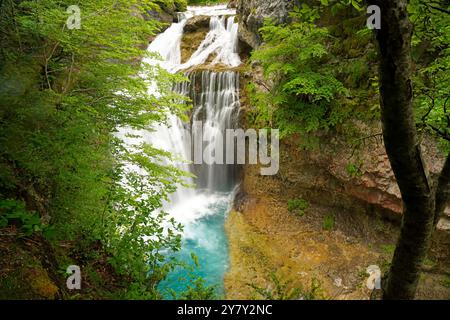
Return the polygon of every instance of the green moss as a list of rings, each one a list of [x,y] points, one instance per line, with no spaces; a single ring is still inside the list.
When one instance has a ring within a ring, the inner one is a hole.
[[[303,199],[295,199],[293,200],[289,200],[288,203],[288,211],[297,215],[301,217],[304,216],[305,212],[309,207],[309,203]]]
[[[326,215],[323,220],[322,226],[324,230],[329,231],[333,230],[335,227],[335,219],[334,215]]]
[[[360,166],[357,165],[353,163],[348,163],[346,167],[346,170],[350,177],[355,178],[359,177],[363,174],[362,173],[360,169]]]
[[[443,280],[442,279],[441,284],[445,287],[450,289],[450,276],[445,276]]]
[[[183,12],[187,10],[188,2],[187,0],[175,0],[175,6],[177,11],[179,12]]]
[[[161,7],[161,9],[169,13],[179,12],[183,12],[187,10],[188,2],[187,0],[159,0],[155,2]]]
[[[222,0],[188,0],[189,5],[211,5],[221,3],[226,3],[226,1]]]
[[[33,292],[44,299],[55,299],[57,294],[59,290],[57,286],[52,282],[47,273],[47,271],[40,266],[34,268],[27,268],[25,273],[26,277],[29,282]]]
[[[0,300],[7,299],[17,300],[40,299],[56,299],[59,290],[55,284],[50,278],[46,270],[41,263],[39,257],[33,255],[32,253],[16,243],[8,243],[9,249],[0,251],[0,270],[1,274],[0,281]]]
[[[393,255],[395,250],[396,246],[392,244],[387,244],[389,245],[382,245],[381,248],[384,254],[391,256]]]
[[[427,268],[434,268],[436,266],[436,262],[430,259],[431,258],[426,258],[423,263],[423,265]]]
[[[24,273],[22,269],[17,269],[6,275],[2,275],[0,278],[0,300],[19,300],[40,299],[36,295],[31,288],[30,283],[27,282],[24,276]]]

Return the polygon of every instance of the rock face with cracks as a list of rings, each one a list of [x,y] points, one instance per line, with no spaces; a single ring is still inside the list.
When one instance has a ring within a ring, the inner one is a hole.
[[[373,141],[364,153],[365,164],[360,167],[358,175],[352,175],[346,172],[348,150],[331,147],[335,142],[329,142],[330,153],[300,150],[294,140],[284,140],[281,146],[281,158],[280,173],[276,176],[264,177],[259,174],[259,167],[245,166],[240,192],[236,198],[235,209],[229,216],[226,227],[230,245],[230,268],[225,278],[226,298],[235,299],[261,298],[250,284],[263,288],[274,288],[273,274],[290,288],[300,288],[307,293],[314,281],[320,284],[320,290],[323,297],[334,299],[369,299],[371,292],[366,285],[368,275],[365,270],[372,265],[379,266],[384,274],[388,270],[397,238],[401,216],[401,201],[382,143]],[[450,239],[448,231],[438,230],[434,236],[427,266],[420,284],[417,297],[421,299],[450,299],[448,290],[445,286],[450,263]],[[289,210],[288,202],[294,199],[304,199],[309,206],[301,216]],[[439,168],[438,156],[429,145],[428,159],[435,159],[435,168]]]
[[[270,1],[264,0],[238,0],[233,2],[236,7],[239,20],[239,36],[241,41],[253,48],[258,47],[261,43],[262,40],[258,31],[263,25],[266,18],[274,19],[278,23],[288,22],[289,13],[294,7],[294,6],[299,4],[299,0],[274,0]]]
[[[275,288],[273,274],[283,283],[288,283],[288,290],[298,288],[307,293],[314,283],[320,283],[320,290],[323,297],[334,299],[370,299],[371,292],[366,285],[368,275],[366,271],[371,264],[379,266],[383,274],[387,272],[395,246],[403,211],[401,196],[380,135],[381,127],[378,123],[368,124],[355,121],[354,125],[369,137],[357,150],[352,149],[340,135],[323,135],[318,137],[321,142],[317,149],[307,150],[300,149],[299,136],[281,140],[280,155],[280,172],[274,176],[263,177],[256,166],[244,166],[241,189],[236,198],[235,209],[229,216],[226,226],[230,247],[230,268],[225,278],[226,298],[235,299],[263,298],[254,287],[269,290]],[[417,293],[418,299],[450,299],[447,283],[450,263],[448,216],[443,218],[434,237],[426,268]],[[435,178],[442,168],[444,158],[431,137],[424,137],[422,142],[425,160],[428,164],[431,176]],[[253,67],[243,73],[241,83],[260,83],[264,81],[258,66]],[[301,216],[289,210],[288,201],[299,199],[306,201],[309,206]],[[242,87],[242,127],[248,127],[245,115],[252,107]]]

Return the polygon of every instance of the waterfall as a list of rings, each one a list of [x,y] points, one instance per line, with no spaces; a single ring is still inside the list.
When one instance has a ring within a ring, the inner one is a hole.
[[[169,116],[167,125],[162,125],[152,128],[154,132],[148,132],[142,135],[146,141],[155,147],[169,152],[182,159],[192,161],[193,144],[190,140],[194,132],[190,128],[193,121],[202,121],[202,136],[205,143],[202,147],[214,146],[226,129],[231,129],[235,127],[240,106],[239,99],[239,74],[232,69],[242,64],[238,53],[238,26],[235,22],[235,10],[228,9],[225,5],[208,7],[188,7],[188,11],[179,15],[179,21],[173,24],[150,44],[148,51],[159,55],[163,59],[148,58],[146,62],[154,65],[158,65],[173,73],[184,72],[189,81],[179,84],[174,88],[177,92],[190,97],[193,105],[191,123],[183,123],[176,115]],[[223,275],[228,265],[228,251],[224,228],[225,217],[232,207],[237,173],[235,166],[223,164],[191,164],[181,161],[174,163],[166,163],[176,166],[183,171],[192,172],[197,179],[186,178],[186,184],[196,184],[197,188],[180,187],[170,198],[164,209],[176,220],[184,225],[183,246],[178,258],[188,262],[193,251],[198,257],[203,268],[197,272],[210,284],[221,285],[223,281]],[[210,29],[205,38],[186,63],[181,64],[181,44],[184,28],[189,19],[198,15],[210,15]],[[170,274],[163,286],[181,290],[177,277],[182,276],[183,270]],[[219,65],[221,70],[230,69],[219,72],[194,70],[201,66],[203,70],[209,57],[215,57],[206,69],[213,70],[215,65]],[[157,95],[155,86],[150,85],[149,92]]]
[[[238,26],[235,22],[235,12],[223,6],[211,7],[189,7],[187,12],[180,15],[180,21],[173,24],[150,44],[148,51],[159,54],[163,61],[152,58],[145,61],[149,63],[157,63],[168,71],[173,72],[189,69],[204,64],[211,55],[215,55],[212,65],[218,64],[231,68],[238,66],[241,62],[238,53]],[[233,128],[236,121],[236,115],[239,110],[239,74],[234,71],[216,72],[195,70],[185,73],[190,81],[178,85],[175,90],[190,97],[193,103],[193,121],[203,121],[203,137],[212,144],[216,142],[215,137],[226,129]],[[207,207],[217,200],[210,193],[214,191],[228,192],[233,189],[235,182],[236,169],[232,166],[222,165],[204,165],[189,166],[186,162],[174,163],[181,170],[194,173],[199,179],[186,179],[187,184],[198,186],[198,190],[181,187],[171,197],[170,202],[166,206],[166,210],[183,223],[190,223],[201,217],[200,211],[207,213]],[[187,140],[191,137],[187,131],[189,126],[181,121],[178,117],[171,115],[168,120],[168,125],[161,125],[154,128],[155,132],[149,135],[149,141],[153,146],[170,152],[180,158],[192,161],[192,142]],[[181,43],[183,35],[183,30],[188,20],[197,15],[210,15],[210,30],[198,48],[186,63],[181,64]],[[154,87],[148,90],[155,91]]]
[[[222,17],[212,16],[210,22],[210,30],[206,37],[191,57],[187,62],[179,66],[175,70],[184,70],[199,65],[204,64],[212,54],[217,54],[212,64],[223,64],[229,67],[236,67],[240,65],[241,61],[237,51],[238,41],[238,24],[234,22],[235,18],[234,16],[227,17],[223,16]]]
[[[194,98],[194,111],[193,120],[203,122],[203,140],[208,142],[209,146],[215,146],[218,141],[220,145],[224,146],[224,134],[226,129],[235,129],[238,114],[240,106],[239,95],[239,73],[231,71],[219,72],[203,71],[200,75],[201,81],[200,90],[200,94]],[[233,165],[226,165],[224,160],[219,164],[204,164],[196,167],[194,171],[198,178],[197,184],[201,188],[217,191],[226,191],[232,189],[236,182],[237,168]],[[225,148],[221,151],[223,160],[226,151]]]

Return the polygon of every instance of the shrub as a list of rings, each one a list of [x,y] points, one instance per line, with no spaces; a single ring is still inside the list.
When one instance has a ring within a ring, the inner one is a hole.
[[[284,25],[278,25],[271,21],[267,21],[264,27],[260,29],[265,43],[252,56],[252,60],[261,64],[263,68],[265,80],[269,83],[273,83],[273,88],[268,92],[260,90],[255,86],[249,86],[250,96],[253,104],[257,110],[256,123],[263,126],[275,123],[280,129],[281,137],[289,136],[298,133],[307,134],[323,129],[329,129],[341,122],[346,113],[342,108],[337,108],[335,101],[339,95],[345,95],[347,91],[341,82],[334,77],[335,70],[329,62],[331,58],[327,48],[329,34],[327,29],[317,26],[314,22],[319,16],[318,10],[309,8],[305,4],[291,13],[292,23]]]
[[[23,201],[9,200],[0,200],[0,228],[2,228],[12,224],[18,224],[25,235],[29,236],[36,232],[41,233],[47,230],[49,228],[41,223],[40,216],[36,213],[31,211],[27,211],[25,207],[25,203]]]
[[[299,216],[304,216],[305,212],[309,207],[309,203],[306,201],[302,199],[296,199],[294,200],[289,200],[288,203],[288,208],[289,212],[294,213]]]

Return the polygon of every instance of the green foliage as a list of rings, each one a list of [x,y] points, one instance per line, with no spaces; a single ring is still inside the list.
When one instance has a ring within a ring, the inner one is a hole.
[[[187,0],[156,0],[155,2],[161,7],[167,11],[168,12],[172,12],[174,11],[179,12],[183,12],[187,10],[188,2]]]
[[[252,55],[252,60],[260,63],[264,71],[265,80],[273,84],[273,88],[269,92],[261,90],[255,86],[249,86],[252,102],[257,109],[257,115],[254,120],[262,126],[269,125],[279,126],[282,137],[298,133],[311,133],[321,129],[329,129],[342,121],[343,115],[335,104],[335,99],[340,95],[345,95],[347,91],[342,84],[333,74],[333,70],[328,63],[331,57],[327,49],[328,33],[326,28],[316,26],[314,22],[319,16],[318,10],[304,5],[291,13],[292,23],[285,25],[277,25],[271,21],[267,21],[264,27],[260,30],[264,40],[264,45]]]
[[[176,9],[179,12],[183,12],[187,10],[188,2],[188,0],[177,0],[175,1]]]
[[[294,213],[299,216],[301,217],[304,216],[305,212],[309,207],[309,203],[305,200],[301,199],[295,199],[293,200],[289,200],[288,203],[288,211]]]
[[[349,177],[355,178],[359,177],[363,174],[362,173],[359,166],[353,163],[349,163],[348,165],[347,163],[346,169],[347,173],[351,176]]]
[[[449,289],[450,289],[450,276],[446,275],[442,281],[443,282],[441,282],[443,286]]]
[[[41,223],[40,216],[34,212],[28,211],[25,207],[25,203],[20,201],[14,200],[0,200],[0,228],[3,228],[9,225],[14,224],[18,224],[25,236],[29,236],[36,232],[36,233],[51,232],[49,228]]]
[[[54,230],[54,241],[73,241],[78,247],[89,248],[92,243],[101,243],[117,273],[128,278],[129,295],[133,298],[158,298],[157,285],[170,269],[174,261],[165,261],[164,255],[180,248],[180,226],[159,209],[181,183],[184,173],[173,167],[160,164],[171,155],[145,144],[130,147],[125,145],[118,131],[122,128],[134,129],[138,136],[140,131],[165,121],[170,112],[183,117],[188,106],[183,98],[172,91],[173,85],[185,78],[141,62],[142,57],[151,56],[145,49],[149,40],[162,26],[154,20],[145,21],[142,17],[148,10],[159,9],[157,2],[146,0],[86,0],[78,2],[82,13],[81,29],[68,30],[66,26],[67,8],[75,3],[69,0],[13,1],[0,1],[0,22],[2,47],[0,52],[0,196],[2,207],[1,224],[10,223],[12,219],[18,219],[26,232],[43,231],[39,221],[48,216],[46,223]],[[148,92],[149,83],[155,83],[161,95],[157,96]],[[184,1],[170,1],[181,11]],[[139,168],[131,174],[126,168],[131,166]],[[149,74],[147,78],[136,76],[143,73]]]
[[[202,277],[198,277],[195,273],[195,269],[200,267],[199,261],[197,256],[192,252],[191,257],[193,262],[193,266],[187,265],[180,265],[187,271],[187,275],[182,277],[179,281],[187,284],[184,292],[178,293],[171,289],[168,290],[171,297],[175,300],[196,300],[194,301],[203,300],[215,300],[219,299],[217,291],[217,286],[211,286],[207,285],[205,281]]]
[[[362,0],[341,0],[340,2],[344,4],[345,5],[349,6],[350,5],[354,8],[359,11],[361,11],[363,10],[362,5]]]
[[[409,1],[409,8],[410,18],[414,25],[413,46],[413,57],[417,66],[414,82],[415,106],[417,111],[416,116],[418,126],[421,131],[426,131],[434,135],[440,140],[443,151],[447,154],[450,150],[450,104],[449,100],[450,92],[450,15],[431,8],[429,3],[419,0]]]
[[[326,215],[323,220],[322,225],[323,229],[327,231],[330,231],[334,229],[335,227],[335,219],[334,215]]]
[[[312,279],[310,287],[306,289],[302,287],[295,287],[291,281],[283,281],[278,278],[275,273],[271,273],[270,276],[272,284],[266,288],[261,288],[253,284],[248,284],[253,290],[254,288],[255,293],[265,300],[320,300],[324,298],[320,281],[316,279]]]
[[[370,70],[368,64],[361,60],[356,60],[355,62],[350,65],[348,70],[349,76],[348,80],[350,84],[353,88],[355,88],[359,87],[361,83],[367,79]]]
[[[427,268],[432,268],[436,267],[436,261],[431,260],[433,259],[427,258],[423,261],[423,266]]]
[[[382,245],[381,248],[384,253],[390,256],[393,256],[395,249],[395,245],[389,244],[387,245]]]
[[[202,301],[209,300],[217,300],[217,294],[215,286],[209,286],[205,284],[205,280],[200,277],[197,278],[191,281],[184,293],[178,295],[177,300],[187,300],[191,301],[202,300]]]
[[[224,3],[227,1],[219,0],[188,0],[189,5],[212,5],[217,4]]]

